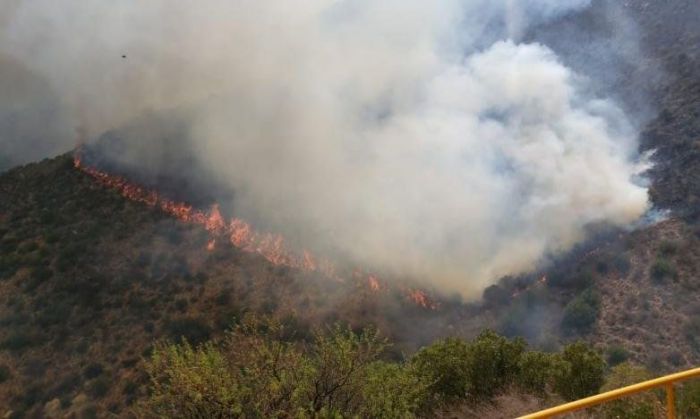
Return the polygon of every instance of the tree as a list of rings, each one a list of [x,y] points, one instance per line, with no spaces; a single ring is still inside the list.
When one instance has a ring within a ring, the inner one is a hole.
[[[414,356],[412,362],[418,372],[432,383],[430,390],[439,401],[446,402],[467,398],[478,401],[490,398],[515,381],[519,371],[520,359],[526,348],[525,342],[519,338],[510,340],[487,329],[470,343],[454,338],[445,339],[423,349]]]
[[[437,402],[449,402],[465,398],[472,388],[472,384],[469,378],[470,368],[470,358],[469,345],[464,340],[456,338],[447,338],[422,349],[412,358],[411,363],[421,377],[425,377],[430,384],[428,390],[433,395]]]
[[[562,363],[561,368],[556,369],[557,374],[555,378],[555,391],[567,400],[574,400],[586,397],[597,393],[603,384],[606,365],[603,359],[594,349],[582,342],[577,342],[568,345],[564,348],[561,358]]]
[[[363,404],[360,416],[376,418],[410,418],[423,404],[427,398],[427,390],[429,385],[424,378],[419,376],[412,368],[400,364],[378,361],[369,365],[366,377],[362,389]]]
[[[224,418],[232,418],[240,416],[243,412],[242,400],[247,397],[245,388],[239,385],[226,359],[211,343],[196,349],[186,342],[181,345],[161,344],[155,346],[151,360],[146,366],[151,382],[151,394],[141,407],[143,417],[176,417],[199,418],[209,417]]]
[[[140,407],[140,414],[145,417],[221,418],[238,417],[332,417],[337,416],[410,417],[417,408],[427,386],[412,372],[397,364],[389,366],[379,362],[378,358],[387,345],[375,330],[366,330],[358,334],[338,325],[323,333],[317,330],[313,342],[307,347],[284,339],[289,334],[280,322],[267,318],[246,317],[223,341],[192,347],[186,340],[181,344],[158,343],[146,368],[151,380],[151,395]]]
[[[519,388],[524,391],[530,393],[540,396],[544,396],[547,392],[548,388],[552,387],[556,376],[563,363],[560,356],[536,351],[530,351],[523,354],[519,363],[519,374],[516,381]]]
[[[327,334],[316,332],[313,347],[310,354],[312,367],[314,369],[309,396],[313,412],[345,412],[359,409],[362,401],[362,385],[366,377],[368,366],[377,359],[387,346],[385,341],[379,338],[377,330],[365,330],[359,334],[355,334],[349,329],[337,325]]]
[[[472,385],[470,395],[476,399],[482,400],[490,398],[514,381],[518,375],[521,356],[525,353],[526,343],[520,338],[510,340],[490,330],[486,330],[479,335],[469,348],[468,367],[469,379]]]
[[[247,390],[243,399],[245,416],[275,417],[286,413],[304,410],[308,405],[307,395],[309,391],[314,370],[309,359],[298,346],[283,339],[288,333],[280,322],[271,318],[260,318],[253,316],[246,316],[243,321],[229,332],[222,345],[222,349],[238,384]]]

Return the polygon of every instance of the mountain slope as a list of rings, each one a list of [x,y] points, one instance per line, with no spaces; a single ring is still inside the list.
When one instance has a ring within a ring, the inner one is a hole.
[[[22,412],[40,412],[46,403],[58,403],[67,411],[84,409],[120,413],[143,392],[144,376],[140,368],[141,358],[157,338],[185,338],[196,343],[218,335],[246,312],[274,314],[292,325],[300,340],[309,335],[311,326],[342,321],[357,327],[374,323],[390,337],[409,346],[397,346],[397,353],[440,335],[440,328],[426,324],[447,325],[445,317],[456,317],[463,308],[445,303],[440,310],[430,310],[411,302],[400,290],[373,290],[363,279],[340,282],[323,276],[271,264],[260,255],[247,253],[227,244],[208,250],[209,233],[204,228],[180,222],[157,209],[127,199],[74,167],[71,156],[66,155],[12,170],[0,176],[0,347],[0,366],[7,376],[0,386],[0,404]]]

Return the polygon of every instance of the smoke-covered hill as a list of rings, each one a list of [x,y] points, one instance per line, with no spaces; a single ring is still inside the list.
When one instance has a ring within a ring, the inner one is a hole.
[[[184,37],[164,45],[145,25],[125,39],[97,29],[89,16],[70,16],[72,1],[62,11],[10,2],[0,7],[0,46],[0,121],[0,217],[0,404],[18,416],[41,417],[49,412],[123,415],[148,390],[142,362],[157,339],[186,337],[193,343],[217,338],[246,312],[277,316],[303,341],[313,327],[341,321],[356,329],[373,323],[396,344],[391,355],[396,360],[445,335],[472,337],[487,326],[509,336],[523,336],[535,347],[551,350],[582,337],[612,360],[629,359],[656,372],[676,370],[700,363],[700,227],[700,7],[696,1],[529,1],[512,9],[503,2],[453,1],[443,9],[407,2],[407,24],[390,30],[380,22],[398,6],[368,10],[360,5],[326,12],[295,10],[298,26],[276,24],[264,8],[249,8],[251,24],[236,25],[235,34],[246,40],[243,51],[225,49],[231,28],[206,13],[189,15],[186,8],[170,10],[166,16],[181,25],[157,27],[162,33]],[[53,156],[74,147],[76,124],[95,165],[171,197],[204,206],[220,200],[223,209],[338,257],[343,279],[271,262],[263,253],[213,241],[206,226],[185,222],[156,206],[134,200],[74,164],[72,154]],[[453,21],[455,9],[477,17],[456,47],[442,38],[456,35],[429,25]],[[101,34],[100,43],[86,41],[56,56],[79,29]],[[259,37],[274,27],[289,38],[280,46],[275,37]],[[376,284],[357,269],[386,271]],[[428,13],[424,32],[410,33],[421,14]],[[198,42],[203,23],[212,23],[212,36]],[[431,302],[413,299],[410,292],[426,289]],[[138,22],[162,17],[155,5]],[[217,58],[204,45],[213,45],[229,52]],[[46,27],[62,36],[44,44]],[[57,47],[48,54],[35,54],[47,45]],[[227,85],[231,68],[240,79]],[[385,40],[368,48],[377,33]],[[127,18],[134,9],[126,6],[119,11]],[[53,159],[16,166],[45,156]],[[368,38],[352,36],[361,27]]]
[[[208,250],[209,234],[202,226],[189,225],[145,204],[129,200],[75,167],[72,156],[64,156],[11,170],[0,176],[0,310],[3,381],[0,385],[0,404],[21,412],[40,412],[43,405],[57,397],[63,405],[80,409],[85,403],[118,412],[145,391],[141,360],[157,338],[178,339],[183,336],[197,344],[219,335],[247,312],[272,315],[281,318],[300,340],[309,335],[312,327],[340,321],[357,328],[372,324],[379,326],[385,335],[400,343],[397,354],[429,342],[471,310],[457,303],[444,302],[435,310],[411,299],[404,289],[373,289],[364,277],[348,277],[346,281],[273,264],[260,255],[223,244]],[[89,400],[70,401],[81,394]]]

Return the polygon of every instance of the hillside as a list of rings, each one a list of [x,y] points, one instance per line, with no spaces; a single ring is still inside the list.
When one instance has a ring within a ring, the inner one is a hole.
[[[398,290],[372,290],[365,278],[341,282],[318,274],[274,265],[262,257],[225,244],[208,251],[209,233],[200,226],[188,225],[142,203],[130,201],[74,167],[72,157],[67,155],[12,170],[0,176],[0,301],[0,343],[4,382],[0,386],[0,404],[22,411],[34,411],[56,397],[65,409],[81,409],[83,404],[93,404],[117,413],[145,391],[141,359],[158,338],[179,339],[182,335],[195,344],[219,335],[247,311],[281,317],[301,339],[309,333],[312,326],[340,321],[358,327],[374,323],[390,338],[406,345],[395,348],[398,352],[430,341],[449,325],[444,318],[461,316],[464,309],[444,302],[438,311],[420,306]]]
[[[277,319],[285,327],[281,341],[312,345],[315,330],[326,330],[333,324],[347,325],[355,333],[371,325],[393,344],[381,360],[406,363],[421,349],[448,335],[472,340],[488,327],[509,338],[524,337],[532,348],[554,355],[574,341],[583,340],[607,361],[606,374],[625,360],[646,368],[651,375],[700,365],[700,25],[700,10],[695,0],[669,2],[632,0],[617,4],[634,23],[629,31],[639,38],[639,52],[609,56],[603,68],[587,68],[606,41],[619,32],[604,0],[593,0],[593,7],[531,29],[523,39],[548,45],[573,69],[601,76],[597,88],[610,94],[639,119],[640,151],[652,153],[650,170],[642,175],[648,183],[653,210],[636,225],[621,229],[599,224],[590,228],[589,239],[565,254],[552,256],[534,272],[503,278],[484,290],[482,299],[467,303],[458,296],[442,294],[404,279],[370,275],[371,268],[339,263],[330,271],[296,262],[288,263],[253,246],[236,245],[213,234],[206,222],[190,222],[173,210],[149,202],[150,193],[194,195],[179,186],[191,176],[202,182],[210,176],[186,160],[175,159],[167,169],[181,177],[174,182],[147,165],[128,185],[141,191],[135,194],[102,179],[99,170],[74,166],[74,151],[0,172],[0,417],[130,417],[136,404],[146,399],[153,386],[146,371],[154,347],[165,341],[222,344],[228,331],[249,314]],[[542,383],[535,395],[490,394],[485,405],[449,408],[444,417],[507,416],[563,401]],[[123,146],[110,131],[91,146],[97,155],[118,154]],[[189,179],[198,204],[211,201],[207,188]],[[179,125],[161,136],[170,139],[181,134]],[[588,42],[574,49],[571,42],[580,38]],[[104,170],[118,167],[96,159]]]

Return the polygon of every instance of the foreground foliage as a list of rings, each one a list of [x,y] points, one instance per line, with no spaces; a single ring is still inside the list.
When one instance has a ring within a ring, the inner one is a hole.
[[[140,415],[147,417],[363,417],[402,418],[428,414],[436,409],[455,403],[482,404],[511,389],[540,396],[554,392],[567,399],[588,395],[598,391],[604,381],[605,363],[599,354],[583,343],[570,344],[560,353],[549,354],[530,350],[522,339],[509,339],[487,330],[472,341],[453,338],[442,340],[422,349],[412,357],[399,362],[385,359],[387,343],[371,328],[358,333],[340,326],[315,332],[310,342],[290,341],[288,331],[278,322],[268,319],[247,318],[219,343],[208,343],[195,347],[186,342],[180,344],[162,343],[156,346],[147,368],[151,383],[151,395],[140,407]]]

